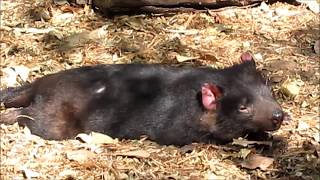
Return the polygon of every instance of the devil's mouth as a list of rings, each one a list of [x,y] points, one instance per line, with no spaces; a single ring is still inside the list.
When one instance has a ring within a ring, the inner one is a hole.
[[[250,129],[259,131],[268,132],[276,131],[276,130],[280,129],[280,128],[282,124],[282,122],[274,123],[275,122],[263,123],[261,122],[267,122],[265,121],[260,121],[260,123],[256,123],[255,126],[251,127]]]
[[[271,127],[272,125],[272,127],[265,129],[263,130],[268,132],[272,131],[275,131],[279,129],[280,129],[281,125],[281,123],[272,123]]]

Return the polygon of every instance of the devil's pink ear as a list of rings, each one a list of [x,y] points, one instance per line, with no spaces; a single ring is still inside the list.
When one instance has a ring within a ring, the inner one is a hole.
[[[242,63],[248,62],[250,63],[246,63],[251,66],[247,66],[254,69],[256,69],[256,64],[254,59],[250,52],[244,52],[240,57]]]
[[[244,62],[250,61],[254,61],[253,57],[252,56],[249,52],[244,52],[240,57],[241,61]]]
[[[201,86],[202,99],[202,103],[205,108],[205,109],[210,110],[215,110],[217,107],[217,99],[221,97],[222,95],[222,93],[220,89],[215,85],[207,83],[206,83]]]

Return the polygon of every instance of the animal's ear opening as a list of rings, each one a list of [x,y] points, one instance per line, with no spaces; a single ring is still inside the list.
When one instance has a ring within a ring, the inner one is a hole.
[[[222,92],[223,93],[221,88],[213,84],[208,83],[204,83],[201,88],[201,100],[203,107],[207,110],[216,110],[217,106],[217,103],[218,99],[222,96]]]

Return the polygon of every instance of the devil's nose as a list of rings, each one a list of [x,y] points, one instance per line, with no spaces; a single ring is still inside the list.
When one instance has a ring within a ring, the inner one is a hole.
[[[272,113],[272,117],[273,121],[277,123],[282,122],[284,118],[284,114],[282,110],[276,110]]]

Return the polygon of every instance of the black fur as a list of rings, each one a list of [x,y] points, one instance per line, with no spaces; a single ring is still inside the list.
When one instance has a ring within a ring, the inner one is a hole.
[[[43,77],[28,85],[3,91],[1,100],[7,108],[16,107],[25,107],[17,110],[19,114],[25,115],[17,118],[19,124],[28,126],[32,132],[46,139],[64,139],[74,137],[77,133],[94,131],[104,133],[113,137],[135,139],[146,134],[150,139],[162,144],[170,144],[181,145],[193,142],[211,142],[215,143],[226,142],[250,132],[259,132],[278,129],[281,125],[272,123],[272,111],[281,109],[272,96],[262,77],[256,69],[254,61],[249,61],[224,69],[218,70],[210,68],[181,68],[162,65],[144,65],[140,64],[122,65],[101,65],[79,68],[65,71]],[[201,102],[201,86],[205,83],[210,83],[216,85],[221,89],[223,96],[219,99],[217,111],[207,112]],[[216,115],[210,124],[205,126],[199,121],[207,113],[212,113]],[[238,111],[241,105],[252,108],[252,112],[246,113]]]

